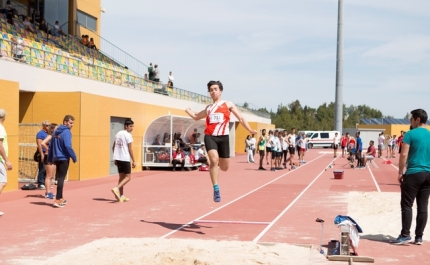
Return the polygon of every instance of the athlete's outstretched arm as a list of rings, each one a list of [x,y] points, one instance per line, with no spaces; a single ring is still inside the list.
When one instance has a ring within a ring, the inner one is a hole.
[[[205,109],[198,113],[193,112],[190,108],[189,106],[185,111],[190,117],[197,121],[198,120],[205,118],[207,115],[207,110],[206,112],[207,106]]]
[[[233,113],[242,125],[252,134],[257,134],[257,131],[251,128],[247,121],[246,120],[242,115],[238,108],[237,109],[236,105],[229,101],[228,100],[227,105],[232,113]]]

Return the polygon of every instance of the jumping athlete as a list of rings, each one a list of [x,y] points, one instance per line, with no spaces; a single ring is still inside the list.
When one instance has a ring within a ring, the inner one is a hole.
[[[229,167],[229,154],[230,150],[229,143],[229,129],[230,113],[233,113],[241,124],[252,134],[257,134],[256,130],[252,129],[246,120],[235,105],[231,102],[222,100],[221,97],[223,90],[223,84],[219,81],[210,81],[207,85],[213,103],[209,105],[203,110],[198,113],[193,112],[189,107],[185,110],[188,115],[195,120],[206,118],[206,124],[204,140],[208,153],[210,164],[210,175],[214,191],[213,196],[214,202],[220,202],[221,200],[218,182],[218,167],[223,171],[227,171]]]

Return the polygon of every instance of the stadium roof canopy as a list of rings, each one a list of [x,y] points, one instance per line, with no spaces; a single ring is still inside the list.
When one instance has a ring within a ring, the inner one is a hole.
[[[403,119],[385,118],[370,118],[368,119],[364,118],[360,119],[360,120],[362,124],[369,125],[373,124],[378,125],[388,124],[391,125],[400,125],[405,124],[403,125],[408,125],[410,124],[410,120],[408,119]],[[430,125],[430,121],[427,121],[426,125]]]

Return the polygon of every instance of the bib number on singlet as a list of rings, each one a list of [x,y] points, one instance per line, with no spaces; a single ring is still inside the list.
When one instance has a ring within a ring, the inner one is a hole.
[[[214,114],[210,114],[209,118],[209,122],[212,124],[213,123],[219,123],[223,121],[223,114],[221,113],[212,113]]]

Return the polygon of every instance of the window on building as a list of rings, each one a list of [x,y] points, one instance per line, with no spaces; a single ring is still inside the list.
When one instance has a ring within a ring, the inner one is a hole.
[[[94,31],[97,31],[97,26],[96,28],[97,22],[97,18],[94,17],[86,13],[79,10],[77,10],[77,21],[82,25],[85,27]]]

